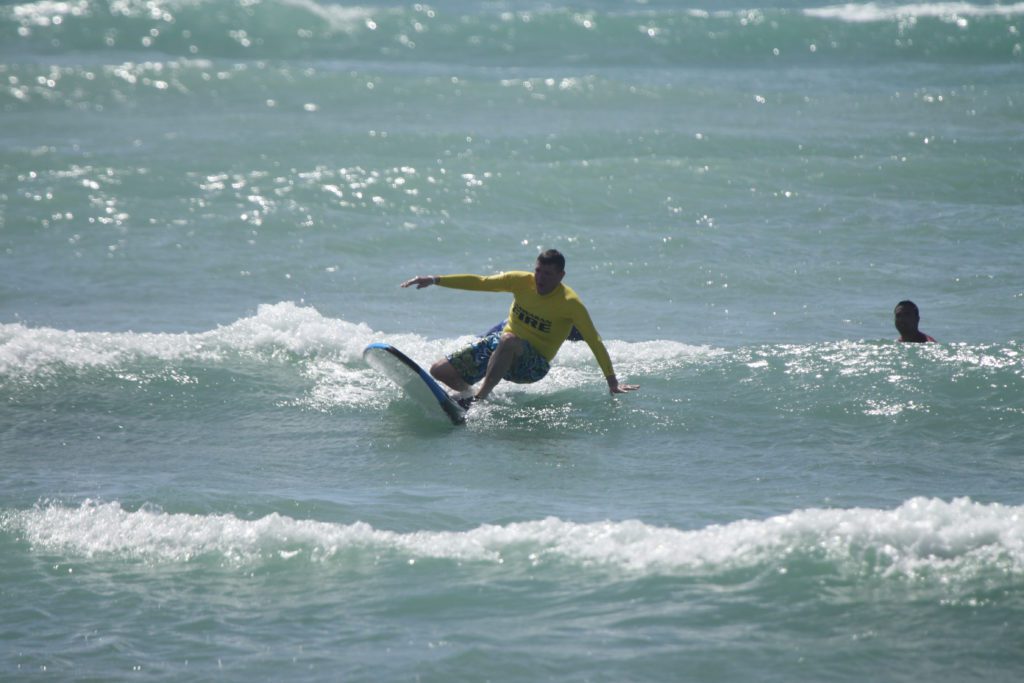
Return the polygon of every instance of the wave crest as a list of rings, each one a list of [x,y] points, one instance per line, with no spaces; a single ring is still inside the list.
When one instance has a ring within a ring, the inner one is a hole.
[[[0,325],[0,376],[21,377],[47,374],[55,368],[66,368],[80,371],[95,368],[112,369],[147,359],[169,362],[189,361],[220,362],[230,354],[274,353],[285,352],[309,357],[329,350],[348,359],[356,359],[374,332],[367,326],[324,317],[315,308],[301,306],[289,301],[275,304],[261,304],[254,316],[243,318],[229,325],[198,333],[81,332],[48,328],[34,328],[18,323]]]
[[[187,562],[204,558],[244,564],[283,560],[325,563],[355,563],[372,558],[377,562],[405,563],[425,559],[494,564],[525,568],[567,564],[578,567],[614,569],[637,575],[716,575],[746,569],[777,574],[809,563],[824,564],[822,571],[849,577],[874,576],[885,579],[966,580],[989,574],[1020,577],[1024,572],[1024,508],[953,499],[914,498],[894,509],[806,509],[762,520],[742,520],[692,531],[656,526],[635,520],[579,523],[552,518],[499,525],[486,525],[463,531],[414,531],[404,533],[379,529],[361,521],[347,524],[295,519],[275,513],[252,521],[229,515],[171,514],[147,507],[126,511],[119,503],[87,501],[75,508],[54,504],[0,514],[0,529],[22,537],[37,552],[165,563]]]

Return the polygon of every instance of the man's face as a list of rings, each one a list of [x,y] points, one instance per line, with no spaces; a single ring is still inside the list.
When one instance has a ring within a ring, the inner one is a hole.
[[[538,262],[535,267],[534,277],[537,292],[542,295],[548,294],[558,286],[565,275],[564,271],[558,270],[556,266],[542,264]]]
[[[908,307],[902,306],[897,306],[894,312],[894,321],[896,329],[902,334],[916,332],[919,322],[919,316],[916,311]]]

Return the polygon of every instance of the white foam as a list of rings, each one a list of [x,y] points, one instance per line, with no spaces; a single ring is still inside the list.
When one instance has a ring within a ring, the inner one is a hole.
[[[763,520],[743,520],[692,531],[650,525],[636,520],[579,523],[552,518],[500,525],[485,525],[464,531],[417,531],[406,533],[376,529],[362,522],[347,524],[294,519],[274,513],[257,520],[243,520],[231,515],[172,514],[145,507],[131,512],[116,502],[86,502],[76,508],[52,504],[0,515],[0,529],[23,536],[36,552],[57,553],[89,558],[105,556],[157,562],[185,562],[201,557],[244,563],[276,559],[338,562],[345,553],[363,553],[380,561],[406,562],[424,558],[531,566],[560,563],[614,568],[644,574],[706,573],[750,568],[784,571],[789,562],[811,559],[831,563],[840,574],[909,577],[937,575],[944,581],[994,571],[1004,575],[1024,575],[1024,508],[975,503],[968,499],[942,500],[917,497],[894,509],[805,509]]]
[[[284,4],[303,10],[319,18],[326,23],[331,30],[346,33],[353,33],[357,30],[373,23],[374,10],[366,7],[328,4],[324,5],[312,0],[284,0]]]
[[[385,341],[394,344],[423,364],[475,339],[471,335],[450,339],[428,339],[412,333],[387,333],[375,331],[365,324],[325,317],[312,307],[289,302],[259,305],[255,315],[209,331],[192,333],[87,332],[29,327],[21,323],[0,324],[0,374],[31,374],[46,366],[59,365],[72,368],[109,367],[143,358],[171,361],[187,359],[217,361],[228,353],[265,352],[284,352],[303,357],[314,357],[327,354],[336,360],[348,363],[359,361],[366,345],[373,341]],[[669,341],[631,343],[611,341],[607,346],[617,364],[642,372],[650,372],[691,362],[695,358],[712,352],[706,347],[696,347]],[[570,368],[595,366],[592,354],[585,344],[565,343],[556,363]]]
[[[328,352],[348,362],[355,360],[375,334],[368,326],[324,317],[315,308],[300,306],[292,302],[259,305],[256,316],[243,318],[229,325],[198,333],[81,332],[48,328],[32,328],[19,323],[0,325],[0,375],[29,376],[58,366],[76,369],[111,368],[145,358],[169,362],[185,360],[218,361],[228,353],[285,352],[305,356]]]
[[[187,362],[210,364],[229,363],[241,356],[262,363],[284,361],[313,386],[293,403],[323,411],[340,405],[361,406],[379,399],[392,400],[401,395],[397,388],[364,364],[361,351],[371,342],[387,342],[395,345],[425,368],[443,355],[472,342],[476,336],[433,339],[409,332],[377,332],[365,324],[326,317],[312,307],[289,302],[259,305],[256,314],[201,333],[84,332],[30,327],[20,323],[0,325],[0,380],[29,381],[57,376],[59,372],[115,371],[125,380],[138,375],[138,364],[153,361],[172,365]],[[660,375],[724,351],[688,345],[668,340],[633,342],[613,341],[606,342],[620,379]],[[591,351],[585,343],[564,343],[548,378],[533,385],[500,384],[495,396],[520,393],[549,393],[593,385],[603,386],[604,380]]]
[[[803,14],[811,17],[844,21],[850,23],[865,23],[895,21],[905,22],[922,18],[936,18],[948,23],[956,23],[965,17],[1010,16],[1024,14],[1024,3],[981,5],[963,2],[912,3],[908,4],[890,5],[871,2],[869,3],[848,3],[841,5],[804,9]]]
[[[691,366],[709,358],[724,355],[727,351],[706,346],[695,346],[671,340],[655,340],[635,342],[616,340],[604,340],[619,381],[633,381],[643,377],[664,376],[675,370]],[[550,393],[589,384],[604,385],[603,375],[589,346],[583,342],[568,343],[563,344],[546,379],[534,385],[499,385],[499,391],[517,390],[532,393]]]

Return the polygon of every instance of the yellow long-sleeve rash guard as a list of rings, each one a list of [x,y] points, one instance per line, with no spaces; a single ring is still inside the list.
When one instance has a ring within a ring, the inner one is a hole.
[[[605,377],[613,377],[614,371],[608,352],[594,326],[588,311],[574,291],[564,284],[560,284],[550,293],[543,295],[537,293],[533,274],[525,271],[510,271],[490,276],[458,274],[440,276],[437,284],[444,287],[477,291],[510,292],[514,294],[505,330],[527,341],[549,361],[553,360],[573,325],[577,328],[592,351]]]

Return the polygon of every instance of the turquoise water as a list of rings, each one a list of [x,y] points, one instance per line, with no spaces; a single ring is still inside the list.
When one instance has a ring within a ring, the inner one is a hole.
[[[907,681],[1017,681],[1024,667],[1020,625],[1024,616],[1024,252],[1024,3],[465,2],[350,6],[305,0],[77,0],[0,4],[0,679],[78,680]],[[504,385],[457,430],[420,412],[360,359],[366,343],[388,341],[425,365],[504,317],[506,295],[397,287],[411,275],[530,268],[538,250],[553,247],[567,254],[567,279],[587,304],[621,377],[642,389],[612,400],[586,345],[565,344],[548,379],[531,386]],[[900,299],[914,299],[935,345],[896,345],[891,310]]]

